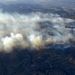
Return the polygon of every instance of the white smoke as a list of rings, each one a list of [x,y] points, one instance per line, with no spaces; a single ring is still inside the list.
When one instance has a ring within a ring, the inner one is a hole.
[[[66,28],[64,27],[70,23],[75,22],[75,20],[66,18],[62,18],[61,16],[57,14],[47,13],[41,13],[39,12],[27,14],[22,14],[14,13],[12,14],[0,12],[0,51],[4,51],[9,52],[13,50],[13,48],[19,47],[24,48],[34,48],[38,49],[44,47],[45,45],[55,43],[53,44],[60,43],[69,43],[69,41],[72,37],[73,39],[73,34]]]

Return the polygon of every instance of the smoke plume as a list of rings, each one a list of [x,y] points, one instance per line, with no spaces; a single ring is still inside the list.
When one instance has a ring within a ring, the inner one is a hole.
[[[70,29],[66,28],[66,25],[67,27],[70,23],[75,22],[75,20],[67,18],[64,18],[57,14],[47,13],[43,13],[39,12],[27,14],[20,14],[16,13],[10,14],[12,13],[6,13],[0,12],[0,51],[2,51],[9,52],[13,50],[13,48],[18,48],[16,47],[25,48],[33,48],[38,49],[44,47],[48,44],[61,44],[70,43],[70,39],[71,39],[75,40],[74,37],[75,36],[71,33]]]

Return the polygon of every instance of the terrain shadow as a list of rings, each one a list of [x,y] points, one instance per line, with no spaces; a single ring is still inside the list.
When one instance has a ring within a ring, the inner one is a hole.
[[[59,50],[52,48],[48,48],[50,49],[40,49],[40,51],[31,50],[25,49],[16,49],[12,52],[7,54],[8,53],[0,53],[0,75],[75,75],[75,63],[74,52],[75,54],[74,48],[67,48],[66,51],[61,50],[57,49]]]

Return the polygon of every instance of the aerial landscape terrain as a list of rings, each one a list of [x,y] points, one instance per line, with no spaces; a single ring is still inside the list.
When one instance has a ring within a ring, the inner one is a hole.
[[[75,1],[73,0],[4,0],[0,0],[0,75],[75,75]]]

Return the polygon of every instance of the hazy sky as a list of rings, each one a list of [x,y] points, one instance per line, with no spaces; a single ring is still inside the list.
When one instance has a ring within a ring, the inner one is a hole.
[[[31,4],[29,3],[34,4],[39,4],[47,6],[48,5],[54,5],[67,6],[75,6],[75,0],[0,0],[0,3],[9,4],[13,3],[11,4],[18,3],[24,3]]]
[[[64,2],[69,3],[75,3],[75,0],[0,0],[0,3],[14,3],[14,2],[18,3],[22,2],[23,3],[52,3],[50,2],[54,3],[52,2],[56,3],[54,2],[59,3],[66,3]]]

